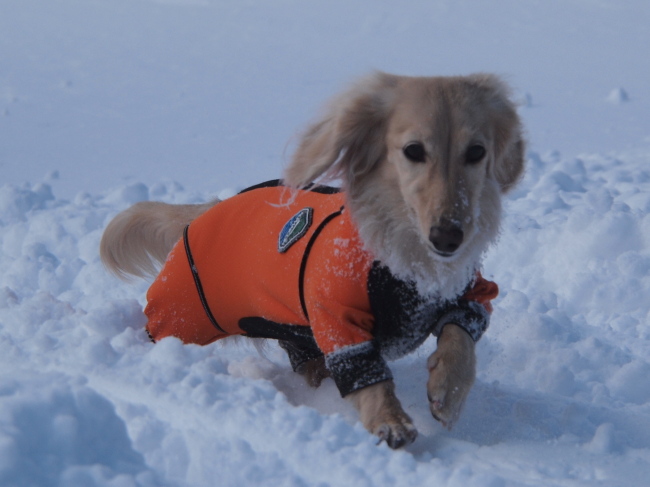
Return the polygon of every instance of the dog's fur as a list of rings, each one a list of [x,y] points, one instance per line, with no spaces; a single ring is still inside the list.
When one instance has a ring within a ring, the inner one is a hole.
[[[524,144],[520,123],[506,85],[494,75],[481,74],[464,77],[403,77],[376,72],[333,100],[324,115],[305,132],[285,173],[285,184],[299,189],[316,180],[339,179],[346,194],[347,206],[366,247],[398,277],[415,281],[421,294],[452,298],[459,296],[478,268],[481,256],[498,234],[501,210],[501,196],[517,182],[523,170]],[[101,245],[101,256],[108,268],[121,277],[152,274],[181,236],[184,226],[219,201],[201,205],[172,205],[150,202],[140,203],[118,215],[107,227]],[[452,323],[443,329],[436,352],[427,360],[430,376],[427,386],[430,409],[434,417],[450,428],[456,420],[475,377],[474,343],[466,332]],[[416,435],[414,426],[396,398],[392,381],[385,381],[356,391],[349,396],[366,428],[396,448],[412,441]],[[317,386],[327,374],[322,361],[304,367],[308,383]],[[407,156],[404,148],[415,141],[425,150],[417,162]],[[434,234],[455,242],[442,253],[434,242]],[[470,160],[468,148],[479,145],[486,151],[479,161]]]

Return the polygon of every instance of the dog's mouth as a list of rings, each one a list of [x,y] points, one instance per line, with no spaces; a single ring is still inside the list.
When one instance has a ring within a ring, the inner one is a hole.
[[[437,250],[434,246],[433,250],[436,255],[445,259],[449,259],[453,258],[456,254],[456,252],[445,252]]]

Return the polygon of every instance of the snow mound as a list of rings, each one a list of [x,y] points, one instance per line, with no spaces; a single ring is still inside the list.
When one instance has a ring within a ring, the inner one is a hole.
[[[404,451],[391,451],[362,428],[351,406],[338,395],[330,379],[314,392],[292,371],[281,349],[269,342],[262,356],[248,341],[226,341],[205,347],[187,346],[172,338],[151,345],[143,331],[146,282],[123,284],[106,273],[96,254],[102,230],[112,216],[134,201],[152,196],[170,202],[206,201],[213,195],[190,193],[175,183],[131,183],[97,195],[82,193],[72,201],[57,199],[44,184],[0,187],[0,335],[0,479],[7,485],[214,485],[292,485],[425,485],[549,485],[571,476],[577,485],[633,485],[650,472],[650,361],[650,272],[650,157],[586,155],[573,159],[530,153],[525,180],[506,200],[506,215],[499,243],[486,256],[484,273],[498,282],[501,289],[490,328],[478,346],[478,380],[455,431],[443,432],[430,416],[425,402],[426,358],[436,347],[430,339],[418,351],[392,364],[400,397],[421,433],[417,441]]]
[[[133,449],[124,422],[116,413],[113,404],[93,390],[84,385],[85,380],[79,378],[75,379],[54,373],[38,374],[27,372],[0,377],[0,485],[108,485],[115,486],[156,485],[154,473],[145,465],[142,455]]]
[[[622,104],[629,101],[629,96],[625,89],[619,87],[612,90],[607,97],[606,100],[610,103],[617,105]]]

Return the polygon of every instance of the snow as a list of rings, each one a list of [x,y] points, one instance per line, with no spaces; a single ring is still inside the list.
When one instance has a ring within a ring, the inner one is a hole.
[[[163,0],[4,0],[0,6],[0,296],[0,486],[234,486],[249,485],[642,486],[650,474],[650,114],[649,7],[645,1],[480,2],[473,0],[343,2]],[[146,338],[142,310],[148,282],[121,283],[102,269],[97,250],[102,230],[115,213],[142,199],[189,203],[228,196],[247,185],[278,177],[297,134],[325,99],[355,77],[375,68],[405,74],[463,74],[482,70],[503,74],[514,87],[530,142],[525,180],[507,198],[500,241],[485,257],[484,275],[501,285],[491,326],[478,345],[478,378],[458,425],[449,433],[431,418],[425,399],[426,358],[436,347],[432,339],[411,355],[392,363],[398,394],[421,434],[414,444],[394,452],[366,432],[330,380],[314,391],[292,372],[283,351],[270,342],[262,355],[246,340],[191,347],[169,338],[154,346]]]

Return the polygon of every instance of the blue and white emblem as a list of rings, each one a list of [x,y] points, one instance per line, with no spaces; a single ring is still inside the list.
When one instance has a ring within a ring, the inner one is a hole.
[[[310,227],[312,222],[313,208],[306,207],[294,215],[283,227],[279,234],[278,247],[278,251],[282,253],[286,252],[292,245],[305,235]]]

